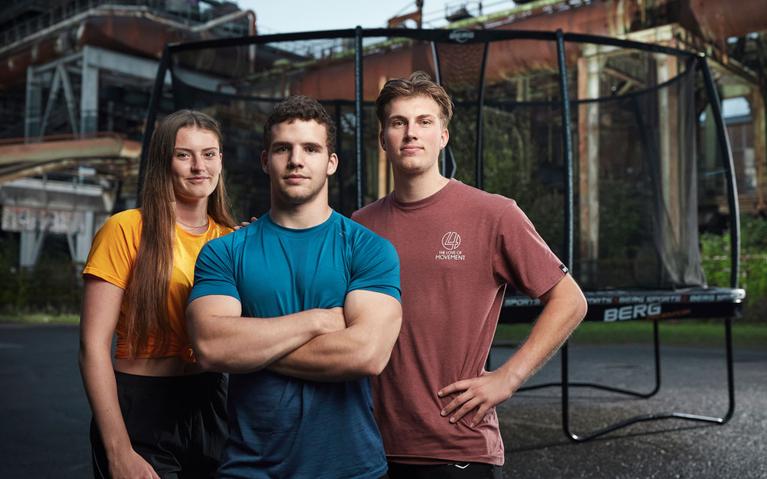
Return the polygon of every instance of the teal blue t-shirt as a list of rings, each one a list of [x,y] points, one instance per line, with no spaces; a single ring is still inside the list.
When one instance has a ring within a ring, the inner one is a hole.
[[[306,381],[264,370],[253,373],[230,375],[228,405],[230,435],[219,472],[221,478],[379,478],[387,472],[386,460],[379,432],[373,417],[369,381],[365,378],[343,382],[320,382]],[[315,227],[299,230],[284,228],[274,223],[268,214],[244,228],[210,242],[203,248],[197,259],[194,285],[188,301],[207,295],[227,295],[239,299],[245,317],[277,317],[310,309],[343,306],[346,293],[359,289],[380,292],[400,299],[399,260],[395,249],[388,241],[334,211],[328,220]]]

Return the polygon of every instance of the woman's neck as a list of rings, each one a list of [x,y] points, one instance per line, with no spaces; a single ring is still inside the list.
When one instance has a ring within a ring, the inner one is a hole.
[[[174,203],[175,207],[175,213],[177,222],[188,228],[200,227],[207,226],[208,222],[207,207],[207,197],[206,199],[190,203],[177,201]]]

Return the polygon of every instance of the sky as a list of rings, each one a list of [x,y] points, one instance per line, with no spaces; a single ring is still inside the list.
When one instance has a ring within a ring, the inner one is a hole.
[[[320,30],[353,28],[358,25],[368,28],[385,28],[388,19],[399,14],[415,11],[415,1],[411,0],[236,0],[241,9],[255,10],[257,27],[261,34],[281,33]],[[466,3],[470,11],[476,11],[479,1],[445,0],[424,0],[424,19],[430,23],[423,26],[431,29],[445,26],[444,13],[446,4],[454,8]],[[495,1],[484,1],[484,13],[514,6],[513,1]]]

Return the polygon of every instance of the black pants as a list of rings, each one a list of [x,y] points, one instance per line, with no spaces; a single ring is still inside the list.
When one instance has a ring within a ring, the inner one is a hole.
[[[226,376],[216,373],[205,373],[187,376],[163,377],[148,377],[115,372],[118,398],[123,418],[134,450],[151,464],[162,479],[213,478],[217,470],[227,434],[226,415]],[[96,423],[91,421],[91,437],[94,477],[100,479],[109,477],[107,456]]]
[[[388,478],[393,479],[502,479],[501,467],[489,464],[479,463],[459,463],[428,465],[417,465],[389,462]]]

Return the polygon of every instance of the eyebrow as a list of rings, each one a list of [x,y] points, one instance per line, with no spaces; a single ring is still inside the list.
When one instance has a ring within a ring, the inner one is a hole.
[[[416,119],[436,119],[437,117],[436,115],[428,113],[429,114],[424,114],[416,116]],[[393,115],[389,117],[389,121],[396,119],[404,120],[408,120],[405,116],[401,115]]]
[[[174,151],[178,150],[179,151],[193,151],[195,150],[191,148],[179,147],[174,146]],[[216,147],[210,146],[212,147],[206,147],[199,151],[219,150],[219,147]]]
[[[309,146],[318,148],[322,148],[323,144],[318,143],[314,142],[302,142],[299,146],[305,147]],[[273,142],[272,144],[272,148],[276,147],[289,146],[293,146],[293,143],[289,142]]]

